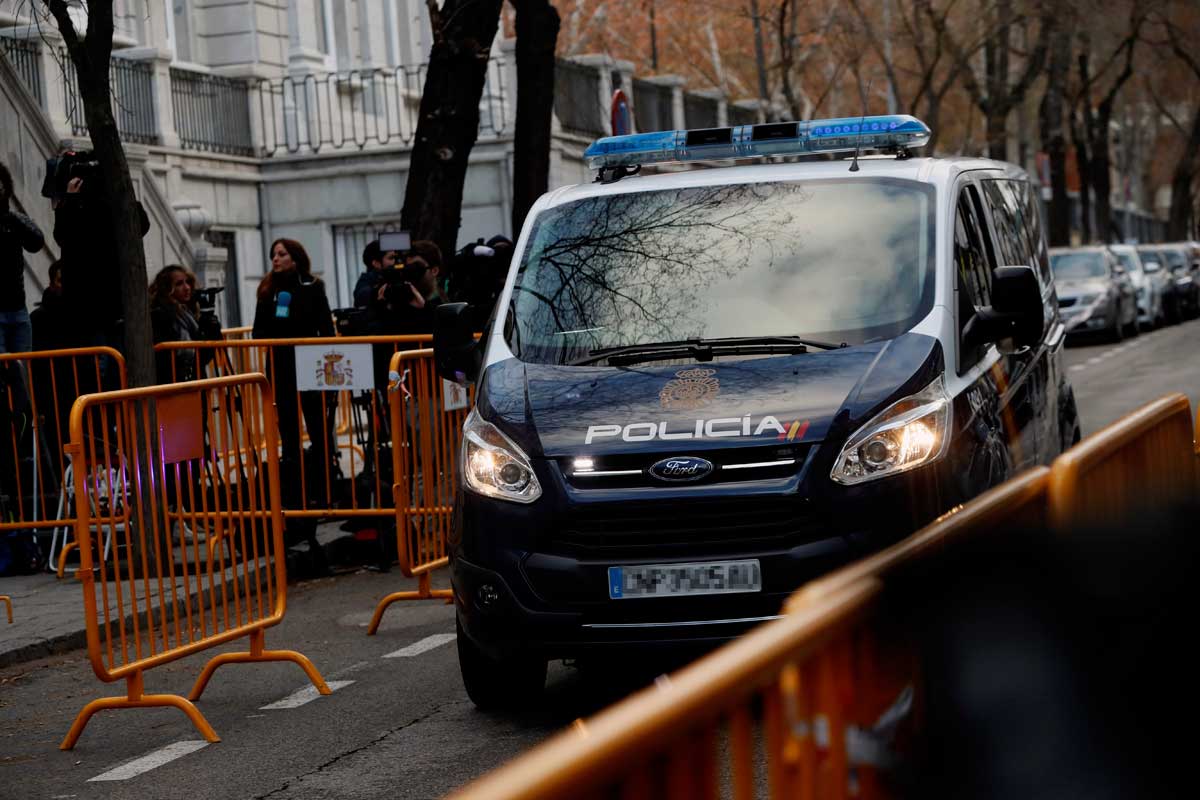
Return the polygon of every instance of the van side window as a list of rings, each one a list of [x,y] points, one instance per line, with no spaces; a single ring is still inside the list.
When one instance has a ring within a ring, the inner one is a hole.
[[[995,236],[998,262],[995,266],[1032,265],[1032,256],[1028,243],[1027,233],[1019,215],[1018,202],[1010,187],[1011,181],[992,179],[979,181],[991,215]]]
[[[1001,261],[995,266],[1026,265],[1034,269],[1043,288],[1052,282],[1048,253],[1042,233],[1039,205],[1032,186],[1029,182],[1007,179],[989,179],[980,182],[993,218],[993,223],[997,238],[997,257]]]
[[[959,346],[958,368],[960,373],[980,359],[985,351],[982,347],[969,348],[964,341],[962,334],[976,309],[990,305],[990,295],[992,276],[985,248],[984,229],[978,216],[975,190],[968,186],[961,191],[957,205],[954,232],[954,257],[957,277]]]
[[[1029,265],[1034,268],[1043,287],[1051,285],[1053,280],[1049,262],[1048,250],[1043,233],[1041,206],[1034,187],[1030,182],[1013,182],[1021,199],[1022,214],[1029,243],[1029,248],[1032,258]]]

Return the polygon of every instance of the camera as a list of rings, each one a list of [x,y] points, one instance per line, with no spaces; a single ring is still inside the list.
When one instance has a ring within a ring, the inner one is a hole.
[[[225,287],[209,287],[195,290],[194,294],[200,313],[197,321],[201,334],[201,339],[207,341],[221,340],[221,324],[215,308],[217,295],[223,291]]]
[[[84,180],[84,192],[89,191],[89,186],[96,187],[100,181],[100,165],[90,151],[67,151],[58,156],[46,160],[46,173],[41,190],[42,196],[46,198],[60,197],[66,194],[69,182],[76,177]]]
[[[196,289],[194,293],[199,308],[202,313],[207,312],[211,312],[215,313],[216,299],[217,295],[223,291],[225,287],[221,286],[211,287]]]

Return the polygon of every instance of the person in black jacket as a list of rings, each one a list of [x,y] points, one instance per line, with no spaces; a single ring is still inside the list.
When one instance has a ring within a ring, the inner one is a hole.
[[[333,481],[333,439],[336,396],[317,391],[297,392],[294,347],[274,346],[269,374],[275,398],[282,452],[280,473],[284,507],[300,508],[307,487],[311,504],[321,508],[326,502],[326,480]],[[334,326],[324,284],[312,275],[310,258],[301,243],[290,239],[277,239],[270,248],[271,270],[260,283],[252,334],[255,339],[290,339],[334,336]],[[305,463],[306,488],[301,482],[301,413],[311,442],[311,458]],[[301,529],[319,558],[320,551],[315,539],[315,528],[289,524],[289,528]]]
[[[195,275],[185,267],[176,264],[166,266],[157,273],[149,289],[153,344],[178,341],[216,341],[222,336],[217,319],[202,316],[194,293],[196,282]],[[155,350],[157,379],[160,384],[196,380],[212,356],[212,350],[179,349],[175,350]]]
[[[108,208],[110,202],[102,180],[96,176],[87,178],[75,177],[68,182],[65,194],[55,198],[54,240],[60,245],[63,268],[63,302],[71,323],[71,346],[109,346],[120,350],[123,345],[123,316],[116,234],[111,223]],[[135,205],[139,218],[139,229],[143,238],[151,227],[148,217],[140,202]],[[109,366],[105,358],[100,367],[108,384],[111,380]]]
[[[6,167],[0,163],[0,352],[29,352],[32,348],[32,327],[26,306],[23,250],[32,253],[40,250],[44,243],[43,235],[32,219],[9,208],[14,195],[12,178]]]

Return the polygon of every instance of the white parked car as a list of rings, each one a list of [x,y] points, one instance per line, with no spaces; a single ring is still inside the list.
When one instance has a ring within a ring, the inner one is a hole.
[[[1165,323],[1166,319],[1164,299],[1171,290],[1167,271],[1161,267],[1151,270],[1147,268],[1134,245],[1122,244],[1113,244],[1110,248],[1129,276],[1136,293],[1138,322],[1143,329],[1154,329]]]

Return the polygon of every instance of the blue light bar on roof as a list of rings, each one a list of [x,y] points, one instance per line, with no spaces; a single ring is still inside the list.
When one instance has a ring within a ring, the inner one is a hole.
[[[757,157],[772,155],[798,155],[854,151],[857,147],[866,150],[899,150],[924,146],[930,139],[930,129],[920,120],[908,115],[889,115],[795,122],[771,123],[708,129],[664,131],[602,138],[590,145],[583,156],[592,169],[615,166]]]

